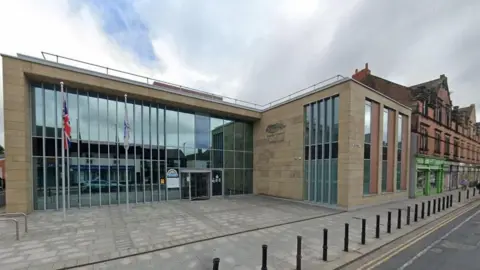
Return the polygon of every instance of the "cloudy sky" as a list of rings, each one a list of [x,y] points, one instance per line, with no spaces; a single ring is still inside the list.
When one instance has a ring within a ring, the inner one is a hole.
[[[131,0],[3,0],[0,4],[0,53],[12,54],[21,53],[41,57],[40,51],[50,52],[197,88],[202,90],[263,104],[337,74],[351,76],[355,68],[362,68],[367,61],[373,73],[399,83],[410,85],[436,78],[441,74],[448,76],[453,101],[457,105],[480,104],[480,95],[476,94],[480,78],[475,72],[480,70],[480,1],[414,0],[393,1],[377,0],[245,0],[241,1]],[[0,132],[0,143],[3,143],[3,120]]]

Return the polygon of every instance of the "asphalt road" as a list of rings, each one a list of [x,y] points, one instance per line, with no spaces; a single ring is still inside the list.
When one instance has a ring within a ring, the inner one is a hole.
[[[466,270],[480,269],[480,205],[457,218],[391,258],[374,269],[379,270],[390,270],[394,269],[405,270],[422,270],[426,269],[445,270],[459,269]]]

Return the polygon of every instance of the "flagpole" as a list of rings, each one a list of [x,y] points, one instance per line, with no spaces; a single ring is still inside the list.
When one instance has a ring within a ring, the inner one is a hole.
[[[129,134],[128,120],[127,101],[127,94],[124,95],[125,99],[125,110],[124,129],[124,140],[125,156],[125,160],[126,168],[125,172],[126,184],[126,197],[127,212],[129,209],[129,188],[128,169],[128,150],[129,146],[128,142],[129,136],[128,132]]]
[[[66,204],[65,195],[65,126],[64,121],[62,121],[62,138],[61,142],[62,152],[62,201],[63,213],[64,221],[66,218],[66,207],[65,202]],[[64,103],[63,105],[64,99],[64,83],[60,82],[62,101],[61,110],[62,114],[62,118],[63,120],[64,113]]]

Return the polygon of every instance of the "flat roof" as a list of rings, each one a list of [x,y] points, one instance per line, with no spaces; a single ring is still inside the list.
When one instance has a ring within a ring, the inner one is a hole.
[[[18,53],[16,57],[5,54],[0,54],[2,57],[8,57],[67,70],[112,80],[144,87],[152,89],[209,101],[216,103],[221,103],[226,105],[257,112],[263,112],[283,105],[320,91],[348,81],[352,81],[390,100],[403,107],[410,109],[410,108],[372,88],[365,85],[349,77],[345,77],[341,75],[334,76],[292,93],[286,96],[267,103],[262,105],[234,98],[219,95],[204,91],[170,83],[164,81],[111,68],[87,62],[50,53],[42,52],[44,59]],[[49,60],[46,58],[52,58],[55,60]],[[68,62],[68,64],[61,62]]]

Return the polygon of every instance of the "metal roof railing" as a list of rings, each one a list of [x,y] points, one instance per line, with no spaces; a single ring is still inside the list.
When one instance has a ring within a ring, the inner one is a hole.
[[[262,105],[222,95],[218,95],[208,92],[180,85],[167,82],[149,77],[115,69],[104,66],[83,61],[46,52],[40,52],[45,60],[90,71],[96,72],[110,76],[134,81],[147,84],[152,87],[162,89],[162,86],[154,85],[154,82],[160,83],[169,90],[175,89],[182,90],[186,90],[182,93],[188,92],[194,96],[197,92],[200,97],[216,101],[221,101],[252,109],[262,111],[267,110],[282,103],[284,103],[303,95],[344,79],[346,78],[341,75],[337,75],[324,80],[273,101]]]

